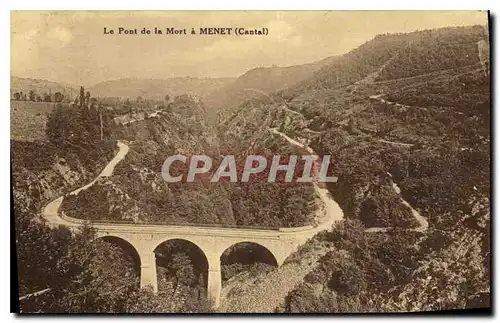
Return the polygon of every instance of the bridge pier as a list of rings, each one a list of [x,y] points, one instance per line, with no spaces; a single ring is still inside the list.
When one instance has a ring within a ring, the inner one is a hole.
[[[154,293],[158,293],[158,282],[155,250],[162,242],[177,239],[189,241],[199,247],[203,253],[208,264],[207,291],[207,298],[214,309],[220,308],[222,286],[221,255],[229,248],[239,243],[248,242],[257,244],[268,250],[275,258],[277,266],[280,267],[289,254],[295,251],[299,245],[303,244],[314,232],[310,232],[295,234],[291,237],[287,230],[280,231],[270,230],[266,232],[249,230],[240,232],[229,229],[225,230],[218,228],[208,234],[193,233],[191,226],[188,231],[181,234],[177,232],[178,228],[172,229],[172,233],[156,232],[151,228],[147,228],[148,232],[140,226],[125,229],[121,227],[111,228],[106,225],[97,226],[97,233],[99,237],[113,237],[124,241],[134,248],[140,260],[140,288],[150,287]]]
[[[222,285],[221,272],[220,263],[220,259],[209,261],[208,279],[207,286],[207,296],[208,300],[212,303],[214,308],[218,308],[220,304],[220,300]]]
[[[151,286],[154,292],[157,293],[158,291],[157,273],[156,266],[156,258],[154,252],[150,252],[146,253],[142,253],[140,256],[141,260],[140,287],[143,288],[148,286]]]

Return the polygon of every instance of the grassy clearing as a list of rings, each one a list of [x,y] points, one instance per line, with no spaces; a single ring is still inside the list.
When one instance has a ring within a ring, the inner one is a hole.
[[[13,101],[11,102],[11,139],[15,140],[32,142],[37,141],[47,141],[45,130],[47,119],[47,115],[52,111],[56,103],[48,102]]]

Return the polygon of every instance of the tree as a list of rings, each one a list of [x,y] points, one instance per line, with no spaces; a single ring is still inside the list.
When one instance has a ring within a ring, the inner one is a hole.
[[[49,141],[55,144],[59,144],[69,139],[72,135],[72,120],[74,117],[71,112],[63,108],[61,104],[57,104],[56,108],[49,114],[47,119],[46,133]]]
[[[189,303],[188,294],[179,289],[166,288],[160,296],[147,289],[139,289],[139,278],[135,270],[134,260],[127,252],[112,244],[96,238],[91,228],[85,227],[74,233],[65,228],[51,229],[42,222],[33,219],[30,213],[16,211],[16,241],[17,245],[19,296],[36,295],[22,298],[19,309],[24,313],[36,312],[53,313],[61,312],[78,313],[115,313],[132,312],[143,313],[188,312],[209,311],[205,303]]]
[[[12,95],[14,96],[14,100],[20,100],[21,96],[21,93],[17,92],[16,92]]]
[[[132,290],[137,289],[138,279],[132,272],[133,268],[128,265],[129,260],[118,248],[94,237],[94,233],[88,226],[73,234],[66,228],[51,229],[42,222],[33,219],[30,213],[21,212],[18,208],[16,212],[16,236],[18,263],[19,295],[21,296],[49,289],[43,295],[25,298],[20,302],[21,312],[114,312],[123,310],[127,299]]]
[[[62,102],[64,98],[64,95],[60,92],[56,92],[54,95],[54,101],[58,103]]]
[[[124,104],[124,111],[127,113],[131,113],[133,112],[132,105],[129,99],[127,98]]]
[[[33,101],[34,102],[36,97],[36,93],[32,90],[30,90],[29,93],[29,101]]]
[[[87,91],[85,97],[85,106],[89,107],[90,105],[90,96],[91,96],[89,91]]]
[[[51,102],[51,95],[46,93],[44,93],[43,97],[43,101],[46,102]]]
[[[165,96],[165,102],[167,102],[167,104],[170,100],[170,96],[168,94],[166,95]]]
[[[85,91],[83,86],[80,87],[79,104],[80,108],[83,108],[85,104]]]

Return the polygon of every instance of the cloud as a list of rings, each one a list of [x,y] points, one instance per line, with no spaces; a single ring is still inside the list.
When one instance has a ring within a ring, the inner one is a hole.
[[[187,53],[190,62],[211,60],[223,58],[229,55],[232,57],[243,57],[247,58],[256,56],[271,55],[286,51],[298,47],[302,45],[302,39],[300,35],[293,35],[294,28],[286,22],[281,20],[272,20],[262,26],[247,26],[248,30],[255,27],[267,27],[270,33],[266,36],[232,36],[219,39],[204,47],[199,51],[191,53]],[[186,60],[186,52],[182,55],[176,56],[180,59]]]
[[[31,42],[29,41],[34,41],[39,32],[38,29],[34,28],[32,28],[23,34],[24,41]]]
[[[160,78],[178,76],[236,76],[258,66],[269,66],[273,64],[285,66],[305,63],[344,53],[372,38],[378,33],[402,32],[453,25],[464,25],[487,22],[487,12],[416,12],[310,11],[214,11],[210,12],[180,11],[61,11],[57,12],[43,11],[14,11],[11,15],[11,70],[14,75],[39,78],[48,78],[58,81],[72,83],[94,83],[112,78],[137,76]],[[194,28],[209,27],[241,27],[250,29],[266,27],[270,30],[268,36],[239,36],[133,37],[117,37],[103,36],[103,26],[158,27]]]
[[[266,26],[269,30],[269,37],[274,41],[282,41],[287,40],[289,36],[292,32],[293,31],[293,27],[289,24],[286,22],[282,20],[276,20],[274,21],[270,21]]]
[[[68,29],[59,27],[55,27],[57,28],[53,28],[47,32],[47,39],[53,41],[57,43],[61,46],[63,47],[69,44],[71,41],[73,37],[71,33]]]
[[[13,35],[13,42],[16,44],[28,49],[32,49],[39,46],[44,46],[54,48],[67,46],[71,42],[73,38],[72,33],[68,29],[59,27],[55,27],[50,29],[46,31],[43,31],[38,28],[32,28],[22,33]]]

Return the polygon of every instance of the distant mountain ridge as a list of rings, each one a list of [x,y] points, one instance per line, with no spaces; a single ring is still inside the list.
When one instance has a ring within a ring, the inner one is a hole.
[[[134,99],[140,96],[144,98],[161,99],[168,95],[172,98],[178,95],[187,94],[203,97],[216,90],[235,80],[235,78],[209,78],[175,77],[177,78],[155,79],[125,78],[100,82],[84,89],[90,91],[91,95],[97,97],[118,97]],[[11,76],[11,93],[18,92],[23,92],[28,93],[31,89],[38,94],[60,92],[67,96],[73,97],[79,94],[79,86],[77,86],[40,79],[26,78]]]
[[[134,99],[140,96],[144,98],[157,99],[163,99],[167,94],[172,98],[177,95],[186,94],[194,95],[200,97],[205,97],[210,93],[226,85],[234,80],[234,78],[207,78],[177,77],[179,78],[157,79],[125,78],[114,80],[110,80],[98,83],[90,87],[89,90],[93,96],[106,97],[120,97]]]
[[[466,66],[474,65],[479,63],[478,46],[479,41],[487,39],[487,27],[479,25],[474,26],[450,27],[404,33],[378,35],[369,41],[341,56],[330,64],[324,66],[309,77],[282,91],[281,96],[290,99],[304,93],[324,89],[333,89],[360,82],[371,75],[371,82],[392,80],[409,77]]]
[[[244,134],[251,138],[257,137],[261,131],[266,136],[269,127],[297,126],[310,124],[308,129],[318,132],[327,131],[356,118],[371,104],[368,99],[373,94],[385,95],[393,101],[409,105],[431,105],[451,107],[455,109],[463,109],[467,106],[473,107],[488,98],[485,89],[486,76],[489,72],[485,67],[488,63],[487,47],[488,41],[488,29],[481,25],[459,27],[449,27],[404,33],[378,35],[360,46],[343,55],[331,58],[320,68],[313,71],[305,78],[290,86],[256,99],[228,109],[220,132],[229,134],[228,138],[239,138]],[[253,70],[238,79],[235,83],[251,75]],[[310,139],[312,133],[306,133],[303,138]]]
[[[329,57],[315,62],[284,67],[260,67],[252,69],[237,78],[194,78],[190,77],[158,79],[125,78],[100,82],[88,88],[92,96],[103,97],[118,97],[134,99],[140,96],[146,98],[162,99],[168,94],[171,98],[183,94],[190,94],[200,97],[208,109],[218,111],[222,110],[233,111],[245,101],[271,96],[277,93],[282,98],[288,100],[311,91],[336,88],[360,82],[368,83],[414,76],[461,66],[473,65],[479,61],[478,42],[487,39],[487,27],[477,26],[451,27],[400,34],[389,34],[379,35],[371,40],[343,55]],[[11,91],[28,91],[32,89],[38,92],[59,91],[73,96],[78,94],[78,89],[71,86],[43,80],[11,77]]]
[[[276,91],[290,87],[304,80],[313,75],[315,71],[331,64],[339,58],[336,57],[329,57],[322,60],[306,64],[283,67],[260,67],[249,70],[231,83],[217,91],[212,92],[204,101],[210,107],[217,110],[222,109],[230,109],[235,108],[245,101],[263,96],[270,95]]]
[[[40,95],[46,93],[50,93],[61,92],[64,96],[68,96],[72,97],[78,94],[78,87],[71,85],[62,83],[54,82],[42,79],[24,78],[13,76],[11,76],[11,93],[18,92],[23,92],[28,94],[31,89]]]
[[[201,98],[207,107],[217,110],[225,108],[238,106],[245,101],[274,93],[279,90],[288,88],[312,76],[314,72],[334,62],[338,57],[329,57],[315,62],[284,67],[260,67],[252,69],[237,78],[208,78],[180,77],[161,79],[125,78],[103,81],[86,88],[94,97],[119,97],[133,99],[139,97],[153,99],[163,99],[167,94],[172,98],[178,95],[185,94],[195,95]],[[55,92],[59,91],[66,95],[74,96],[78,95],[79,87],[43,80],[16,77],[12,75],[11,80],[11,92],[34,90],[41,93],[50,91]]]

